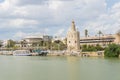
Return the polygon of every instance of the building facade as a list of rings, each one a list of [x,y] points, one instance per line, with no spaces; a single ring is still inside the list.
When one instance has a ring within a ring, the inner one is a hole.
[[[115,43],[116,44],[120,44],[120,35],[118,34],[112,34],[108,35],[97,36],[87,37],[81,37],[80,42],[81,46],[84,45],[91,45],[95,46],[99,44],[99,45],[103,47],[107,47],[109,43],[110,44]]]
[[[42,35],[38,36],[30,36],[26,37],[20,41],[18,42],[17,42],[16,46],[22,47],[26,48],[24,47],[30,47],[28,48],[33,47],[40,47],[40,44],[46,41],[47,43],[47,41],[51,41],[52,40],[52,36],[45,35]]]
[[[67,33],[67,50],[70,51],[79,51],[80,49],[80,34],[78,30],[77,30],[75,26],[75,22],[73,21],[72,20],[72,24],[70,28]]]
[[[83,46],[81,45],[93,45],[94,46],[99,45],[103,47],[107,47],[109,43],[110,44],[115,43],[116,44],[120,44],[120,31],[119,33],[107,35],[97,36],[87,37],[89,36],[81,37],[80,38],[80,33],[79,32],[76,28],[75,26],[75,22],[73,21],[72,20],[72,24],[70,28],[67,33],[67,50],[70,51],[78,51],[81,49],[79,48]]]

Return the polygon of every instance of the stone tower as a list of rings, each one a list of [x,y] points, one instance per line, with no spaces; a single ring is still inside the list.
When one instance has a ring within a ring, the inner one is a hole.
[[[75,22],[73,21],[72,20],[72,24],[69,30],[68,29],[67,38],[67,50],[70,51],[79,51],[80,49],[80,36],[79,32],[76,28],[75,26]]]

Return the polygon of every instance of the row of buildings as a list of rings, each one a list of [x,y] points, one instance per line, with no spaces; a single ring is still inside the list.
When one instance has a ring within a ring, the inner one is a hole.
[[[103,35],[99,37],[100,36],[86,37],[81,37],[80,41],[81,45],[86,45],[84,44],[89,45],[97,45],[98,44],[102,46],[102,47],[106,47],[107,45],[112,43],[119,44],[120,44],[120,35],[118,34],[111,34],[107,35]]]
[[[48,35],[30,36],[26,37],[23,39],[19,41],[15,41],[15,46],[20,47],[29,47],[33,46],[33,43],[35,47],[40,46],[39,43],[46,41],[49,42],[49,41],[53,42],[58,40],[63,42],[63,43],[67,45],[67,50],[72,51],[70,50],[79,51],[81,46],[84,45],[92,45],[96,46],[98,44],[102,46],[102,47],[106,47],[107,45],[112,43],[119,44],[120,44],[120,33],[112,34],[108,35],[96,36],[87,37],[89,36],[85,37],[81,37],[80,34],[80,32],[76,29],[75,24],[74,20],[73,22],[72,20],[72,24],[69,30],[68,30],[66,38],[59,38],[57,37],[53,38],[53,37]],[[8,45],[9,44],[9,40],[4,40],[6,41],[0,41],[1,47],[4,47]]]
[[[59,41],[57,40],[64,42],[62,43],[66,44],[65,41],[65,39],[63,38],[50,36],[48,35],[34,35],[32,36],[28,36],[18,41],[8,40],[1,40],[0,43],[1,46],[0,47],[5,48],[10,45],[11,45],[11,42],[9,41],[13,41],[15,43],[15,47],[26,48],[36,47],[40,47],[41,45],[40,44],[46,45],[43,43],[47,42],[45,43],[49,42],[47,43],[52,42]]]

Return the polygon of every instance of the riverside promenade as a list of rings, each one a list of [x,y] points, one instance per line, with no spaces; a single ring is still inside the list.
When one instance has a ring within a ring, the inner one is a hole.
[[[48,52],[47,56],[75,56],[88,57],[97,57],[104,56],[104,51],[88,52],[83,52],[79,51],[81,52],[71,51],[72,52],[65,50],[45,50]],[[16,50],[8,49],[4,49],[0,51],[0,55],[13,55],[13,52]],[[38,54],[34,52],[31,52],[32,56],[38,56]],[[24,50],[29,50],[30,49],[26,49]],[[21,49],[23,50],[25,49]],[[19,48],[19,50],[20,50],[20,49]]]
[[[103,57],[104,55],[104,51],[100,51],[92,52],[76,52],[72,51],[74,52],[62,51],[51,51],[47,54],[50,56],[75,56],[88,57]]]

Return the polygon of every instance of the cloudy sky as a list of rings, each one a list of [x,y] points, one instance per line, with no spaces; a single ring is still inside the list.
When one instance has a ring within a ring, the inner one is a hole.
[[[87,29],[88,29],[89,33],[89,35],[96,35],[99,30],[100,30],[105,34],[113,34],[120,29],[120,0],[0,0],[0,39],[20,39],[26,37],[24,36],[32,35],[47,34],[55,36],[65,36],[68,29],[71,25],[71,21],[74,19],[76,26],[79,30],[81,34],[81,36],[84,36],[84,30]]]

